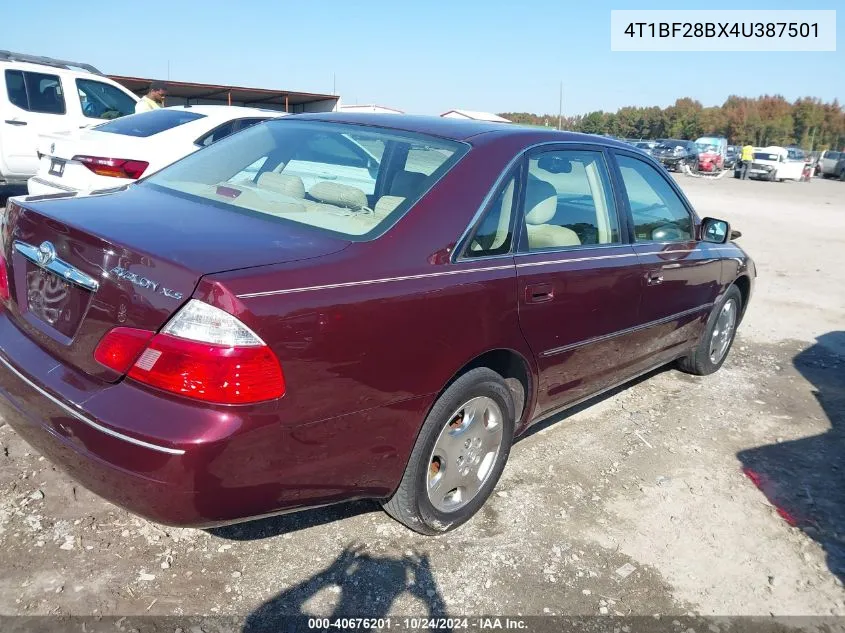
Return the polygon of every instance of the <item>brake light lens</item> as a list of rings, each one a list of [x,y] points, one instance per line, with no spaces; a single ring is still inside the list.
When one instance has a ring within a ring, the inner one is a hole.
[[[109,331],[100,342],[94,352],[95,360],[107,367],[122,374],[127,372],[140,355],[146,348],[156,332],[134,328],[118,327]]]
[[[89,170],[98,175],[110,177],[114,177],[132,179],[139,179],[148,167],[149,163],[144,161],[91,156],[83,155],[76,155],[71,159],[85,165]]]
[[[7,302],[10,300],[10,290],[8,278],[8,274],[6,261],[4,257],[0,254],[0,301]]]
[[[232,315],[220,309],[196,300],[190,300],[159,333],[127,328],[115,328],[104,337],[95,351],[95,359],[137,381],[168,392],[203,401],[222,404],[247,404],[279,398],[285,394],[285,382],[278,359],[263,340]]]

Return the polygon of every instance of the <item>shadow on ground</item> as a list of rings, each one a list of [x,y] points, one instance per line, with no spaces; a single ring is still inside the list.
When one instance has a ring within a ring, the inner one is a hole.
[[[424,554],[407,555],[403,557],[373,556],[363,552],[360,546],[353,545],[348,547],[327,567],[306,580],[284,591],[266,602],[248,616],[243,628],[244,633],[298,631],[314,628],[309,621],[317,613],[330,621],[346,618],[378,619],[387,616],[396,600],[406,594],[424,604],[427,618],[446,618],[446,607],[433,576],[428,556]],[[381,628],[378,622],[356,624],[353,628],[360,630],[377,630]],[[449,629],[435,628],[430,630],[444,631]]]
[[[824,548],[830,571],[845,583],[845,356],[838,352],[845,348],[845,331],[827,333],[817,339],[817,343],[797,355],[793,361],[795,367],[813,387],[815,396],[831,424],[831,429],[822,434],[797,440],[778,443],[743,451],[738,454],[745,473],[765,495],[789,524],[800,528]]]
[[[255,520],[249,522],[207,529],[210,534],[222,538],[239,541],[259,540],[318,526],[376,511],[380,511],[379,505],[375,501],[363,500],[307,510]]]

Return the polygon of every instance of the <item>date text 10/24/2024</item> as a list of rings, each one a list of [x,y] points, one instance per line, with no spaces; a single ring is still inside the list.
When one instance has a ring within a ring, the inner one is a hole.
[[[519,618],[501,617],[443,618],[386,617],[382,618],[308,618],[308,629],[320,631],[341,630],[386,630],[390,629],[403,630],[448,630],[452,631],[463,630],[525,630],[528,626],[526,622]]]

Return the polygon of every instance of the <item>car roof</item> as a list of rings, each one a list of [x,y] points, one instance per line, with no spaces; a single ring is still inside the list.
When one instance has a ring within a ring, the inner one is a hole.
[[[210,118],[225,120],[236,118],[257,116],[264,117],[286,116],[285,112],[240,106],[216,105],[188,105],[186,106],[169,106],[165,109],[172,110],[179,110],[198,113]]]
[[[310,113],[296,114],[291,120],[307,120],[355,124],[429,135],[457,141],[468,141],[474,137],[484,134],[494,134],[498,137],[524,137],[526,141],[535,142],[540,135],[546,141],[596,143],[622,148],[631,147],[627,144],[602,136],[555,130],[547,128],[527,126],[516,124],[457,119],[433,116],[400,114],[329,112],[325,113]]]

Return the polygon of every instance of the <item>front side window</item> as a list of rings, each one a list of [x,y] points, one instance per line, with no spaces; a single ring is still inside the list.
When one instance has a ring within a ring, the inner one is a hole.
[[[567,247],[606,245],[620,242],[618,219],[613,201],[603,154],[598,151],[567,150],[546,152],[529,159],[528,177],[525,185],[524,224],[524,244],[528,251],[535,251]]]
[[[194,199],[201,199],[236,212],[246,212],[311,226],[360,240],[375,238],[402,216],[467,150],[467,145],[442,139],[372,127],[291,119],[271,121],[232,135],[180,161],[150,177],[140,186],[152,186]],[[436,153],[438,163],[430,174],[409,171],[407,162],[400,164],[394,159],[389,166],[380,161],[383,155],[407,156],[411,150]]]
[[[637,159],[618,154],[617,159],[631,210],[634,226],[635,238],[637,242],[690,240],[692,236],[692,224],[690,215],[681,199],[658,170],[651,165]]]
[[[97,131],[121,135],[139,137],[149,137],[162,132],[201,118],[205,118],[205,115],[188,110],[163,108],[118,119],[96,126]]]
[[[83,115],[90,118],[110,120],[135,113],[135,101],[127,94],[115,87],[99,81],[87,79],[77,79],[76,84]]]

